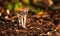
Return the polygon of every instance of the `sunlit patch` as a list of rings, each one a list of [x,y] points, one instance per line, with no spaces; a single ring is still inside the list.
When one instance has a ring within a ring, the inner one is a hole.
[[[11,21],[14,22],[14,19]]]
[[[49,6],[53,5],[53,1],[52,0],[48,0],[49,4]]]
[[[0,17],[2,15],[0,12]]]
[[[49,33],[51,32],[47,32],[47,35],[51,34]]]
[[[7,14],[10,14],[10,12],[11,11],[7,10]]]
[[[37,18],[41,18],[41,16],[45,13],[43,12],[38,12],[37,14]]]
[[[10,18],[7,16],[5,16],[5,19]]]

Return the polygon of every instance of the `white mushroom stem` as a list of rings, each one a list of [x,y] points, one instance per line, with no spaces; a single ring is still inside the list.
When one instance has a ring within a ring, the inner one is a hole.
[[[24,27],[23,18],[21,18],[22,27]]]
[[[26,28],[26,15],[22,15],[20,19],[21,19],[21,24],[23,28]],[[22,18],[22,16],[23,16],[23,17]]]
[[[19,22],[19,25],[23,27],[24,28],[26,28],[26,15],[19,15],[22,17],[18,17],[19,19],[18,18]]]
[[[18,15],[19,21],[19,25],[20,23],[23,28],[26,28],[26,14],[27,14],[29,10],[30,9],[26,8],[25,9],[24,8],[22,12],[25,14],[22,14]]]
[[[26,27],[26,15],[24,15],[24,27]]]

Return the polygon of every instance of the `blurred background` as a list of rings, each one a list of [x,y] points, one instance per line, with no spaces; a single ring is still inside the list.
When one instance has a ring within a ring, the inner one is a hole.
[[[60,36],[60,0],[0,0],[0,36]],[[28,10],[28,14],[26,14],[28,16],[26,17],[27,18],[27,21],[26,21],[26,28],[24,28],[20,26],[19,27],[18,20],[17,20],[18,18],[17,15],[19,12],[23,12],[23,8],[25,10],[24,8],[29,8],[27,9]],[[27,29],[26,29],[27,28]]]

